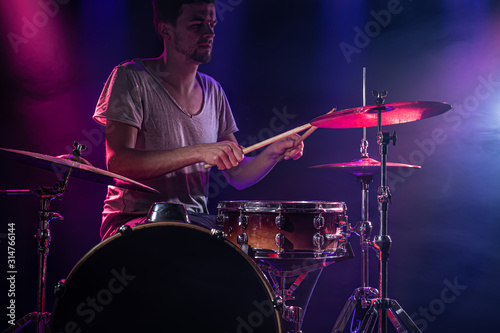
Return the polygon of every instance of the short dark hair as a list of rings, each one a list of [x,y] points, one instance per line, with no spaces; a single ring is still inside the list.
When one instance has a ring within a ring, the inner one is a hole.
[[[203,3],[215,3],[216,0],[153,0],[152,3],[153,7],[154,21],[154,25],[156,30],[159,35],[161,35],[158,30],[158,24],[161,22],[167,22],[175,25],[178,19],[181,14],[181,9],[182,5],[186,4]]]

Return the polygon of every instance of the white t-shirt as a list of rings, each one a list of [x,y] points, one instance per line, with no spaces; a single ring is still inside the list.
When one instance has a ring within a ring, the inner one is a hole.
[[[161,75],[169,75],[164,73],[154,73],[137,58],[132,61],[123,63],[114,68],[105,85],[97,104],[93,118],[100,124],[105,125],[108,119],[136,127],[138,131],[136,148],[149,151],[173,149],[203,143],[214,143],[219,138],[238,131],[225,94],[219,83],[209,76],[198,72],[197,77],[203,91],[203,104],[200,113],[191,115],[182,109],[171,96],[161,83]],[[184,204],[189,212],[207,213],[207,203],[209,176],[209,171],[203,167],[203,163],[197,163],[153,179],[139,181],[158,190],[160,194],[156,194],[108,186],[107,198],[104,203],[103,218],[101,229],[101,238],[114,232],[123,224],[137,217],[146,216],[153,203],[162,201]]]

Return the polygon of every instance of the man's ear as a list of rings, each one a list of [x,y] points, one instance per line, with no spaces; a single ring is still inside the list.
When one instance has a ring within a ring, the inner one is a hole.
[[[158,25],[158,30],[161,36],[166,39],[170,39],[171,37],[171,29],[170,25],[164,22],[160,22]]]

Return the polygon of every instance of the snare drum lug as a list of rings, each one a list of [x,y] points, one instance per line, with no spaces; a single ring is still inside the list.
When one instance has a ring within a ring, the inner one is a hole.
[[[324,244],[324,236],[319,233],[316,233],[313,237],[313,241],[314,247],[315,245],[318,249],[321,248]]]
[[[313,222],[314,227],[318,230],[324,227],[325,223],[325,218],[320,214],[314,217]]]
[[[238,218],[238,224],[241,228],[246,229],[248,226],[248,216],[241,214]]]
[[[243,245],[248,243],[248,236],[244,231],[243,233],[237,236],[237,242],[239,245]]]
[[[280,251],[283,247],[286,241],[286,238],[284,234],[280,233],[277,233],[275,237],[275,243],[277,247],[278,247]]]
[[[282,230],[284,228],[285,224],[285,218],[282,214],[281,216],[281,211],[278,216],[276,216],[275,220],[275,224],[278,229]]]

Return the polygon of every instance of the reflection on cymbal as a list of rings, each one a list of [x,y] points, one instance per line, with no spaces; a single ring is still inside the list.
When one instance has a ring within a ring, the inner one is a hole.
[[[412,102],[406,102],[392,103],[359,107],[355,108],[337,111],[330,114],[321,116],[316,118],[311,121],[311,125],[321,128],[350,128],[371,127],[378,126],[378,110],[381,110],[382,126],[411,122],[435,116],[443,113],[451,109],[451,105],[441,102],[416,101]]]
[[[56,173],[65,173],[71,169],[70,177],[74,177],[98,183],[147,192],[159,193],[155,189],[123,176],[100,169],[93,166],[62,158],[30,152],[12,149],[0,148],[0,153],[8,157],[33,166],[55,172]]]
[[[381,169],[381,162],[371,158],[365,157],[367,158],[363,158],[349,162],[343,163],[332,164],[316,165],[309,168],[327,168],[332,170],[339,171],[347,172],[354,175],[358,176],[373,175],[380,173]],[[391,162],[387,162],[387,169],[404,168],[421,168],[421,166],[406,164],[397,163]]]

